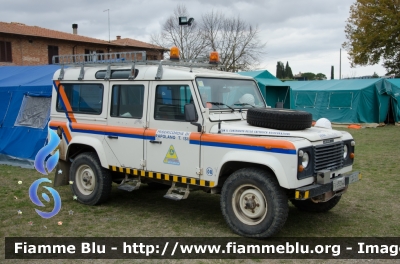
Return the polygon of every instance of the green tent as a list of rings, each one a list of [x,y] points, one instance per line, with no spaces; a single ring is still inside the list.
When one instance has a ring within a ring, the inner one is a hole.
[[[266,101],[269,106],[275,107],[276,102],[283,102],[283,107],[286,108],[306,111],[312,113],[314,120],[324,117],[335,123],[391,123],[400,121],[400,79],[355,79],[333,80],[307,81],[288,81],[282,82],[267,71],[260,71],[240,72],[239,74],[253,77],[257,82]]]
[[[324,117],[335,123],[377,123],[384,122],[388,113],[389,105],[389,98],[385,91],[384,84],[384,80],[380,79],[347,79],[343,80],[302,81],[289,81],[284,83],[290,86],[290,109],[304,110],[311,113],[314,120]]]
[[[387,103],[384,105],[387,106],[387,111],[386,120],[395,122],[399,122],[400,120],[400,79],[385,79],[380,91],[381,94],[387,95]]]
[[[289,86],[274,76],[266,70],[261,70],[258,71],[239,72],[239,74],[246,76],[250,76],[254,78],[257,82],[262,94],[266,101],[267,105],[272,106],[270,107],[275,107],[277,102],[283,102],[284,108],[290,108],[289,100],[285,100],[289,98]]]

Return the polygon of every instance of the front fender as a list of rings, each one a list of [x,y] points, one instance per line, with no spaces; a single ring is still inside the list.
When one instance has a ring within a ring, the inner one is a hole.
[[[287,174],[287,170],[282,167],[282,162],[275,156],[268,153],[256,153],[253,151],[249,152],[237,151],[231,151],[223,156],[221,163],[219,168],[222,168],[225,163],[233,161],[242,162],[252,163],[261,165],[269,167],[275,175],[281,187],[290,188],[290,184],[288,180]],[[292,158],[295,163],[292,164],[297,164],[296,158],[289,157],[291,156],[298,157],[293,155],[287,155],[289,159]],[[287,160],[287,164],[291,164],[291,161]],[[280,155],[286,155],[284,154],[277,154]]]
[[[102,141],[97,138],[88,137],[84,136],[75,136],[71,141],[68,147],[68,153],[70,149],[74,144],[76,144],[85,145],[94,148],[99,158],[101,164],[103,168],[108,168],[109,164],[108,164],[105,152],[103,146]]]

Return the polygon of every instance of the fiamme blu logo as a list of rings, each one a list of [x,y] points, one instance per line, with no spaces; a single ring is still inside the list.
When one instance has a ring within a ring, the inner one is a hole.
[[[59,156],[59,150],[54,151],[60,143],[60,139],[54,131],[48,128],[48,138],[47,143],[36,155],[34,164],[37,171],[47,176],[56,166],[58,162]],[[48,190],[52,196],[54,200],[54,208],[49,212],[45,212],[35,209],[35,210],[41,217],[46,218],[50,218],[56,215],[60,211],[61,207],[61,199],[58,192],[51,187],[45,186],[43,187]],[[29,195],[32,202],[36,205],[42,207],[46,207],[39,198],[38,195],[38,189],[40,184],[45,182],[49,183],[53,182],[47,178],[40,178],[32,183],[29,189]],[[42,193],[41,196],[46,202],[50,202],[50,197],[46,193]]]

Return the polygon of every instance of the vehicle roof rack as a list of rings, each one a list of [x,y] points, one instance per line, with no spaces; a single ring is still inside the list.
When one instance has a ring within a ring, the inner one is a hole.
[[[161,79],[163,71],[162,66],[164,65],[168,65],[184,67],[190,67],[191,72],[193,67],[212,68],[222,68],[222,66],[218,64],[213,64],[201,62],[197,60],[183,61],[161,60],[146,60],[146,51],[133,51],[129,52],[99,53],[94,52],[91,54],[87,54],[65,55],[53,56],[52,60],[53,64],[62,65],[58,79],[61,80],[64,78],[64,66],[80,66],[81,68],[78,80],[84,80],[84,67],[107,66],[107,70],[104,79],[109,80],[111,73],[111,66],[119,66],[130,65],[133,73],[135,69],[135,65],[159,65],[155,79]],[[134,74],[130,74],[129,80],[134,80]]]

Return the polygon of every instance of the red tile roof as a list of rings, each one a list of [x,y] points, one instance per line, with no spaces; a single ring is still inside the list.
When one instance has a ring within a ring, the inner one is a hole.
[[[109,45],[109,42],[93,38],[83,36],[75,34],[52,30],[36,26],[28,26],[24,24],[15,22],[8,23],[4,22],[0,22],[0,33],[5,33],[21,35],[30,36],[49,38],[73,41],[92,43]]]
[[[29,26],[21,23],[15,22],[8,23],[4,22],[0,22],[0,33],[4,33],[20,35],[56,39],[72,41],[91,43],[107,45],[120,46],[135,47],[153,49],[161,50],[165,50],[164,48],[159,46],[136,40],[128,38],[120,39],[115,40],[110,42],[94,38],[87,37],[75,34],[52,30],[36,26]]]
[[[111,41],[113,43],[125,46],[132,46],[136,47],[153,49],[168,50],[160,46],[155,45],[137,40],[128,38],[122,38],[120,39],[119,39]]]

